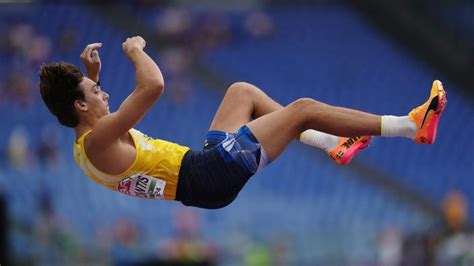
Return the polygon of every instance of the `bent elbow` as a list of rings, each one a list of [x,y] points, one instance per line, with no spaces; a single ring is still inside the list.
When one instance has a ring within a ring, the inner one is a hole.
[[[141,86],[137,84],[137,89],[140,90],[145,91],[149,96],[154,98],[157,99],[163,94],[164,90],[164,85],[163,81],[157,80],[150,80],[144,84],[142,82],[142,86]]]
[[[164,89],[164,83],[163,79],[159,78],[154,78],[149,82],[151,90],[154,90],[161,95],[163,93]]]
[[[164,91],[164,82],[160,81],[153,85],[155,93],[160,97],[163,95]]]
[[[164,84],[154,84],[148,88],[148,90],[151,96],[156,99],[160,98],[163,95],[164,91]]]

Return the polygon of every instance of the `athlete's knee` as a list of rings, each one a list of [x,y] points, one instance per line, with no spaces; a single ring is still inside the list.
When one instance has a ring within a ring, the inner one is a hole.
[[[307,129],[310,118],[315,115],[324,111],[326,105],[320,102],[310,98],[301,98],[291,103],[286,107],[291,114],[291,116],[299,129],[302,130]]]
[[[288,108],[293,109],[297,112],[303,112],[308,110],[309,109],[318,110],[316,109],[323,108],[323,104],[313,99],[309,98],[300,98],[291,103],[287,106]]]
[[[255,86],[249,83],[245,82],[234,82],[228,89],[227,94],[230,94],[235,97],[251,97],[253,96],[257,89]]]

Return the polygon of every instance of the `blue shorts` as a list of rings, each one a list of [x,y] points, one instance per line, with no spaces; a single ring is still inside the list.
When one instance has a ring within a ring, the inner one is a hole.
[[[204,150],[216,148],[224,159],[226,163],[237,162],[242,167],[254,174],[259,170],[270,163],[268,155],[248,127],[244,125],[235,133],[228,133],[228,132],[212,130],[208,132],[204,145]]]
[[[243,126],[235,133],[231,133],[213,130],[208,132],[205,142],[203,151],[191,151],[187,152],[183,159],[180,171],[176,199],[186,205],[212,209],[225,207],[233,201],[251,176],[270,163],[269,157],[259,142],[247,126]]]

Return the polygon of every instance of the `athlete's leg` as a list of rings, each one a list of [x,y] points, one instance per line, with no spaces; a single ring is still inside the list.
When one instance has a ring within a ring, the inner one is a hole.
[[[334,135],[351,137],[355,136],[376,135],[380,135],[381,131],[381,117],[377,115],[361,112],[353,112],[337,107],[332,106],[307,98],[302,98],[279,110],[263,116],[248,123],[247,125],[262,145],[272,160],[276,158],[292,140],[304,131],[308,129],[313,129]]]
[[[214,117],[209,130],[217,130],[229,132],[233,132],[251,120],[272,112],[282,109],[284,107],[272,99],[261,90],[255,86],[251,84],[243,82],[236,82],[229,87]]]
[[[261,143],[271,159],[275,159],[295,136],[308,129],[313,129],[339,136],[353,136],[380,135],[388,137],[407,137],[418,143],[429,144],[434,143],[436,138],[438,122],[447,104],[446,93],[440,81],[434,80],[429,99],[425,103],[414,109],[406,117],[383,116],[331,106],[308,98],[299,99],[286,107],[275,112],[268,114],[246,124]]]

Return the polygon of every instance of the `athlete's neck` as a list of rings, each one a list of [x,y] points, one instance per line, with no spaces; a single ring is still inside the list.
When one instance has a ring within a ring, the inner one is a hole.
[[[79,125],[74,128],[74,129],[76,136],[76,140],[77,140],[84,134],[88,131],[92,129],[92,125],[88,124],[84,124],[80,123]]]

